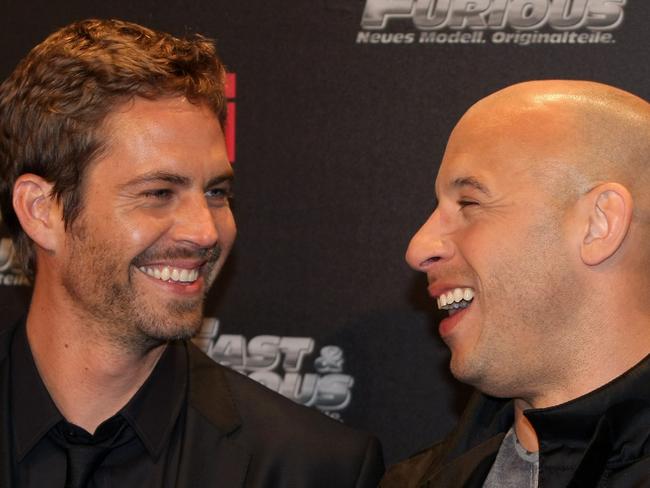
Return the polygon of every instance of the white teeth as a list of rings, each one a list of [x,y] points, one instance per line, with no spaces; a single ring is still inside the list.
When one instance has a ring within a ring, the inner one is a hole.
[[[168,266],[166,266],[162,269],[161,276],[160,280],[167,281],[170,277],[170,271]]]
[[[474,291],[470,288],[456,288],[454,289],[442,294],[437,299],[437,304],[439,309],[450,310],[462,309],[467,307],[474,297]]]
[[[196,281],[199,276],[199,269],[188,269],[165,266],[161,268],[159,267],[145,267],[143,266],[138,269],[151,277],[164,281],[169,281],[185,283],[190,283]]]

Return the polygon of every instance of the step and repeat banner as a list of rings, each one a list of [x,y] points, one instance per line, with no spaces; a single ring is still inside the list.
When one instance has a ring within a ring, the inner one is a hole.
[[[500,88],[518,81],[547,78],[575,78],[602,81],[650,99],[650,2],[643,0],[175,0],[164,1],[88,0],[0,1],[0,77],[5,78],[28,50],[54,30],[74,20],[92,17],[125,19],[180,35],[197,32],[214,39],[230,71],[228,93],[230,112],[227,139],[236,174],[234,209],[239,231],[234,253],[210,296],[203,328],[196,341],[210,357],[251,377],[299,403],[315,408],[349,425],[374,432],[383,442],[387,463],[395,462],[442,437],[454,424],[468,396],[468,390],[454,381],[447,369],[449,353],[436,334],[437,311],[426,293],[426,280],[408,268],[403,258],[410,237],[435,207],[434,180],[448,134],[461,114],[475,101]],[[0,314],[8,322],[23,314],[29,299],[29,285],[15,264],[12,243],[0,230]]]

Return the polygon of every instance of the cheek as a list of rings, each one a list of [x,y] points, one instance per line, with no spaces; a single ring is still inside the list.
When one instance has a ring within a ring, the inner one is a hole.
[[[220,245],[224,251],[229,251],[233,244],[237,233],[234,217],[230,208],[229,207],[225,207],[218,212],[215,216],[215,225],[218,233]]]
[[[113,227],[113,238],[124,243],[138,252],[140,252],[156,243],[165,233],[168,226],[162,220],[149,219],[135,220],[130,219],[117,222]]]
[[[505,258],[512,255],[512,247],[517,248],[516,240],[510,230],[491,225],[483,224],[478,224],[468,227],[457,233],[457,246],[466,261],[474,263],[480,268],[480,263],[487,264],[496,260],[500,261]]]
[[[501,227],[484,225],[468,228],[458,235],[458,251],[463,261],[477,282],[480,294],[480,300],[486,310],[493,307],[495,298],[499,300],[505,295],[513,294],[512,286],[516,283],[521,283],[522,274],[526,274],[523,268],[531,263],[522,263],[522,259],[527,259],[527,252],[522,248],[526,243],[521,241],[521,236],[515,235],[512,229],[505,229]]]

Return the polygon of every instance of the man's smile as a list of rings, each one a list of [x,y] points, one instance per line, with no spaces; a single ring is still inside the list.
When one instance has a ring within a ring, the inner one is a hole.
[[[164,281],[170,281],[180,283],[192,283],[196,281],[201,273],[199,273],[200,267],[189,269],[164,265],[157,265],[155,266],[140,266],[138,269],[149,276]]]
[[[439,324],[439,332],[441,337],[446,340],[459,323],[462,318],[468,313],[476,295],[474,288],[463,286],[458,286],[451,284],[436,283],[429,286],[428,290],[431,297],[435,299],[439,310],[444,310],[448,312],[448,316],[442,319]]]
[[[436,299],[439,310],[448,310],[450,316],[454,315],[459,309],[463,309],[469,306],[474,297],[474,290],[471,288],[462,288],[458,287],[439,295]]]
[[[146,251],[133,260],[132,265],[145,275],[164,284],[182,286],[186,293],[204,283],[201,277],[208,277],[216,264],[221,254],[220,245],[209,249],[204,249],[197,252],[190,252],[186,250],[171,250],[163,251],[152,248]]]
[[[183,263],[160,263],[142,265],[135,267],[147,280],[151,280],[151,284],[157,289],[164,290],[165,293],[171,293],[176,297],[195,298],[203,293],[208,285],[205,278],[206,274],[210,271],[212,267],[210,262],[201,261],[195,264]]]

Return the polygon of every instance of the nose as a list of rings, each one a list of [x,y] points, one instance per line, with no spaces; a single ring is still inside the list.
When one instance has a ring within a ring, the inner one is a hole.
[[[218,242],[219,236],[216,213],[223,210],[210,208],[203,194],[188,197],[180,204],[180,208],[177,209],[175,222],[173,231],[174,239],[178,242],[188,243],[200,248],[211,248]]]
[[[408,264],[417,271],[425,272],[432,264],[442,260],[451,258],[453,255],[453,244],[441,235],[440,214],[436,209],[427,220],[411,239],[405,257]]]

